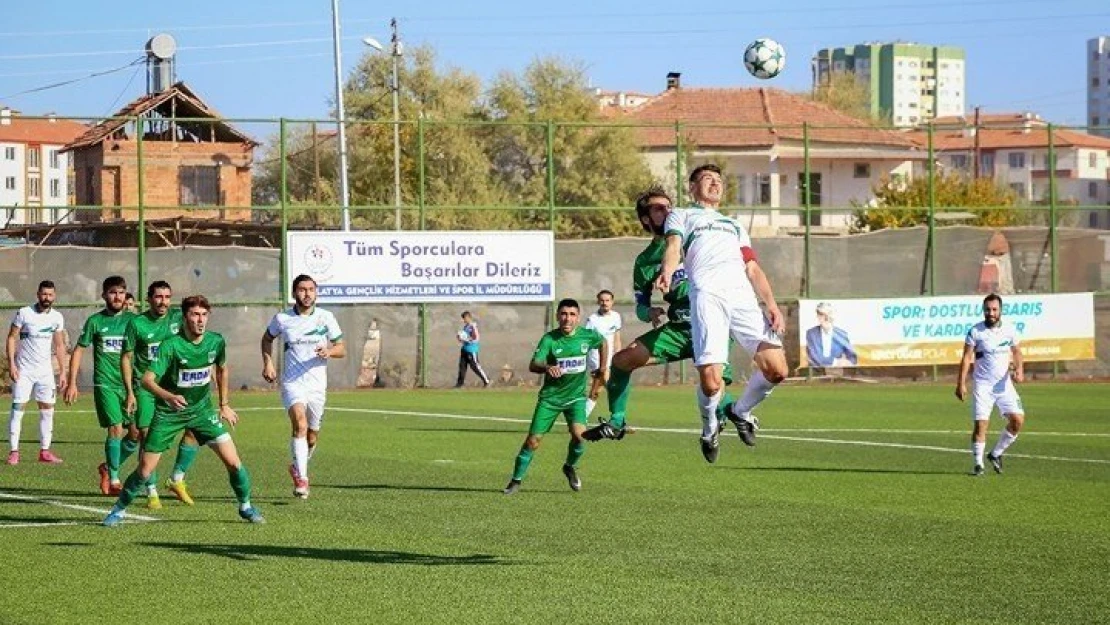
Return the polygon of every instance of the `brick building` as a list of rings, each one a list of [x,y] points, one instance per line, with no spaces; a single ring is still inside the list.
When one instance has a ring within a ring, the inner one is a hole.
[[[123,108],[111,118],[96,125],[64,148],[73,155],[76,204],[84,208],[77,213],[77,221],[137,221],[141,187],[146,220],[183,217],[249,221],[251,217],[251,168],[254,150],[258,143],[226,122],[182,82],[178,82],[165,90],[140,97]],[[142,135],[140,181],[140,143],[136,138],[141,119]]]

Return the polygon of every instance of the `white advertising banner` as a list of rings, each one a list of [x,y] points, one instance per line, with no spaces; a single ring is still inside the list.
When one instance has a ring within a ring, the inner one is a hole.
[[[892,366],[958,363],[962,355],[965,336],[973,325],[983,320],[982,307],[983,295],[893,299],[803,300],[799,302],[799,330],[801,365],[815,367]],[[1070,294],[1003,295],[1002,322],[1016,327],[1024,359],[1028,361],[1055,361],[1091,359],[1095,357],[1093,293]]]
[[[367,231],[325,232],[289,231],[286,243],[286,264],[290,279],[301,273],[312,276],[318,284],[318,301],[322,304],[357,303],[418,303],[494,301],[505,302],[552,301],[554,291],[554,237],[551,231],[443,231],[429,232],[407,231]]]

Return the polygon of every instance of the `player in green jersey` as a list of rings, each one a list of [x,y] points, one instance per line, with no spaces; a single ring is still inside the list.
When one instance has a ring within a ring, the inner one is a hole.
[[[143,375],[141,386],[156,397],[155,414],[140,456],[139,467],[127,479],[116,503],[103,521],[103,525],[111,527],[121,523],[126,509],[154,473],[160,457],[185,430],[192,430],[198,441],[211,447],[226,467],[231,485],[239,505],[239,517],[253,523],[264,523],[262,515],[250,503],[250,476],[240,460],[238,452],[224,421],[233,426],[238,422],[238,416],[229,404],[229,372],[226,362],[226,345],[222,335],[206,331],[211,307],[203,294],[184,298],[181,308],[185,319],[182,332],[162,342],[157,357]],[[219,403],[218,413],[211,404],[211,385],[214,370]]]
[[[594,330],[579,327],[580,308],[578,302],[572,299],[562,299],[557,306],[558,328],[547,333],[540,340],[530,362],[529,371],[545,375],[533,415],[529,431],[517,456],[511,480],[503,491],[507,496],[517,492],[543,436],[549,432],[560,414],[565,416],[570,434],[570,440],[563,471],[572,490],[579,491],[582,484],[576,473],[576,465],[585,451],[584,433],[586,429],[585,392],[588,381],[587,355],[591,349],[598,349],[600,365],[598,376],[604,381],[608,380],[608,344],[602,335]]]
[[[148,285],[147,294],[148,311],[132,317],[126,331],[121,358],[121,372],[126,394],[125,407],[127,414],[133,417],[130,426],[131,436],[137,436],[142,442],[146,437],[155,412],[155,397],[139,385],[142,376],[156,358],[161,343],[178,333],[183,325],[181,309],[172,307],[172,288],[167,282],[159,280]],[[199,449],[195,437],[187,429],[179,445],[173,475],[166,483],[167,488],[181,501],[187,505],[194,505],[184,481],[184,476],[196,456]],[[153,476],[147,487],[147,507],[153,509],[161,508],[156,486],[157,477]]]
[[[125,310],[126,280],[120,276],[110,276],[102,282],[102,297],[105,303],[104,309],[88,318],[70,358],[67,384],[64,394],[66,404],[72,404],[78,397],[77,379],[84,350],[91,345],[93,349],[93,393],[95,409],[100,426],[107,430],[104,451],[106,461],[99,466],[101,492],[106,495],[118,494],[120,487],[119,470],[123,462],[139,449],[138,436],[124,436],[129,419],[125,409],[126,393],[121,375],[120,361],[126,328],[134,315]]]
[[[626,409],[631,390],[631,373],[641,367],[685,360],[693,357],[693,340],[690,323],[689,285],[680,275],[672,280],[671,289],[662,297],[670,308],[652,306],[652,290],[661,265],[666,244],[661,230],[673,202],[662,187],[653,186],[640,195],[636,203],[637,216],[643,228],[653,235],[651,242],[635,259],[633,267],[633,286],[637,317],[642,321],[652,323],[653,329],[637,338],[613,357],[610,378],[606,386],[611,417],[585,432],[585,440],[594,441],[605,438],[621,440],[629,430],[626,421]],[[733,399],[727,392],[718,411],[719,423],[723,425],[727,416],[723,408]],[[726,386],[732,383],[733,378],[731,365],[726,365],[723,376]]]

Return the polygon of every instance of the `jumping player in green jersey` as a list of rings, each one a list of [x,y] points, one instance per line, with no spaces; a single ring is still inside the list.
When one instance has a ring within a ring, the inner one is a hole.
[[[222,335],[206,331],[211,306],[203,294],[184,298],[181,308],[185,319],[183,331],[161,343],[157,358],[143,375],[142,387],[156,397],[155,414],[140,456],[139,467],[127,479],[116,503],[102,524],[111,527],[121,523],[128,505],[137,497],[156,469],[160,457],[185,430],[192,430],[198,441],[211,447],[226,467],[231,485],[239,505],[239,516],[252,523],[264,523],[263,515],[250,504],[251,481],[247,470],[241,463],[238,452],[224,421],[234,427],[239,418],[229,404],[229,370],[226,364],[226,344]],[[211,402],[211,385],[214,370],[219,403],[218,413]]]
[[[183,319],[180,308],[172,308],[172,288],[166,281],[151,282],[147,290],[148,310],[132,318],[126,332],[121,359],[121,372],[126,394],[125,406],[127,414],[132,415],[131,434],[145,440],[155,412],[155,397],[140,386],[141,377],[155,360],[161,343],[178,333],[183,325]],[[184,476],[194,460],[199,449],[195,437],[187,429],[179,445],[173,475],[166,483],[166,487],[181,501],[187,505],[194,505],[184,481]],[[157,479],[155,474],[147,486],[147,508],[161,509],[156,487]]]
[[[120,276],[110,276],[102,282],[102,292],[105,308],[87,319],[70,357],[68,382],[64,394],[66,404],[72,404],[78,397],[77,379],[84,350],[91,345],[93,349],[93,366],[94,406],[100,426],[107,430],[104,450],[105,462],[99,465],[100,489],[104,495],[118,494],[121,486],[119,476],[120,466],[139,449],[139,436],[123,436],[130,419],[125,410],[126,393],[121,375],[120,360],[127,326],[134,315],[125,310],[126,280]]]
[[[586,440],[593,441],[605,438],[620,440],[631,430],[627,428],[626,411],[631,389],[631,373],[641,367],[685,360],[693,357],[693,340],[690,322],[689,286],[678,271],[669,291],[662,297],[670,308],[652,306],[652,290],[661,265],[666,244],[661,230],[672,205],[669,195],[661,187],[653,186],[640,195],[636,203],[637,217],[645,230],[653,235],[651,242],[635,259],[633,267],[633,286],[637,317],[642,321],[651,323],[653,328],[614,355],[609,382],[606,386],[611,418],[588,430],[584,435]],[[733,399],[726,393],[718,413],[720,425],[726,422],[726,414],[723,407]],[[726,385],[732,384],[733,376],[731,365],[726,365],[723,376]]]
[[[563,471],[572,490],[579,491],[582,484],[576,472],[576,465],[585,451],[583,435],[586,429],[585,392],[589,376],[586,357],[591,349],[599,350],[599,364],[598,376],[603,382],[608,380],[608,344],[602,335],[595,330],[579,327],[580,308],[578,302],[572,299],[562,299],[557,306],[558,328],[547,333],[540,340],[530,362],[529,371],[544,375],[544,380],[532,418],[529,432],[516,458],[512,478],[503,491],[508,496],[517,492],[543,436],[549,432],[560,414],[565,416],[570,433],[570,441]]]

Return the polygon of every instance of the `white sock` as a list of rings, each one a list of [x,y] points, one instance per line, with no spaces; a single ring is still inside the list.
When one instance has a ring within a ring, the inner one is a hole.
[[[176,483],[179,483],[183,481],[185,476],[185,473],[181,471],[175,471],[172,473],[171,480]]]
[[[18,451],[21,432],[21,426],[24,410],[20,409],[16,409],[13,407],[10,414],[9,429],[9,437],[10,447],[12,451]]]
[[[147,490],[148,496],[153,495],[157,496],[157,488],[155,484],[151,483],[147,485]]]
[[[706,396],[700,384],[696,388],[699,408],[703,425],[702,438],[708,440],[714,436],[718,427],[718,422],[716,414],[717,408],[723,394],[720,389],[712,396]]]
[[[983,462],[985,446],[985,442],[972,442],[972,452],[974,460],[974,464],[977,466],[982,466]]]
[[[308,447],[307,438],[292,438],[291,443],[291,450],[294,464],[298,474],[303,479],[307,479],[308,475]]]
[[[239,505],[239,509],[242,511],[246,511],[250,509],[251,505],[249,500],[242,502]]]
[[[597,402],[593,399],[587,398],[586,401],[586,407],[585,411],[588,418],[596,406]]]
[[[1005,451],[1016,439],[1017,435],[1012,433],[1007,429],[1003,429],[996,444],[991,453],[992,456],[997,457],[1001,456]]]
[[[773,384],[766,379],[761,370],[756,369],[749,380],[742,396],[733,406],[734,413],[741,418],[748,420],[751,412],[756,406],[767,398],[775,388],[775,384]]]
[[[39,424],[40,436],[40,445],[42,450],[48,450],[52,442],[53,422],[54,412],[54,408],[40,409],[40,420]]]

